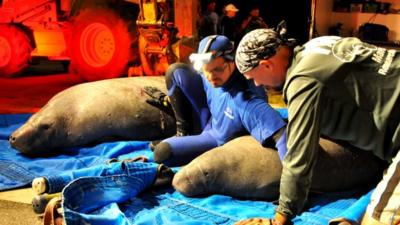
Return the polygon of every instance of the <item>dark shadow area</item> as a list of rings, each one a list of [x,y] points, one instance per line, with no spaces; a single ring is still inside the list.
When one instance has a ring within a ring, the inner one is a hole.
[[[223,7],[229,3],[233,3],[239,10],[237,15],[237,19],[240,23],[248,14],[252,6],[256,5],[259,7],[261,16],[270,28],[276,27],[276,26],[281,20],[287,20],[288,36],[298,39],[300,43],[305,43],[308,39],[309,27],[309,23],[311,16],[311,0],[303,0],[293,1],[285,0],[281,1],[267,0],[224,0],[222,1],[217,1],[216,11],[221,17]],[[206,0],[201,0],[201,3],[203,10],[208,0]]]

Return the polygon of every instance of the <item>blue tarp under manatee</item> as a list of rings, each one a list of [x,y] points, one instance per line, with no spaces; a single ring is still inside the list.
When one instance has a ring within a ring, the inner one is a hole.
[[[113,177],[84,177],[71,182],[64,191],[83,192],[63,196],[85,196],[85,189],[74,189],[73,186],[80,186],[81,182],[90,184],[87,179],[96,179],[105,182],[115,182],[121,185],[125,183],[126,192],[112,193],[101,193],[103,201],[94,201],[89,210],[77,205],[73,198],[65,199],[64,203],[69,204],[66,213],[83,215],[80,209],[85,211],[84,217],[89,219],[93,225],[106,223],[107,225],[138,224],[231,224],[241,219],[255,217],[270,217],[274,215],[275,204],[271,202],[238,199],[222,195],[203,196],[194,198],[185,197],[169,186],[153,188],[145,185],[143,179],[122,176],[117,178]],[[60,174],[64,172],[86,168],[104,163],[113,158],[120,160],[134,158],[138,156],[147,156],[152,161],[151,152],[146,141],[126,141],[103,143],[95,146],[66,149],[60,154],[46,158],[30,158],[23,155],[11,147],[8,141],[9,135],[29,118],[32,114],[14,114],[12,115],[0,115],[0,190],[14,189],[29,186],[33,178],[41,176],[48,176]],[[342,217],[355,221],[359,221],[368,203],[371,190],[352,190],[345,192],[340,192],[311,195],[307,210],[300,215],[293,219],[294,224],[327,224],[329,220]],[[67,224],[74,224],[74,222],[67,219]]]

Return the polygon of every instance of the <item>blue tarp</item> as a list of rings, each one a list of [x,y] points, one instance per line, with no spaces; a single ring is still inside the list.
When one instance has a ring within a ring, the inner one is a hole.
[[[150,150],[147,142],[142,141],[114,142],[100,144],[92,147],[66,149],[59,155],[46,158],[41,157],[29,158],[20,153],[11,147],[8,141],[10,134],[25,122],[29,118],[30,114],[18,114],[14,115],[0,115],[0,190],[4,190],[22,187],[29,185],[33,178],[41,176],[49,176],[59,174],[64,171],[68,171],[97,165],[105,162],[112,158],[133,158],[140,155],[151,157]]]
[[[270,202],[250,200],[242,200],[222,195],[215,195],[192,198],[184,196],[170,188],[149,188],[142,192],[140,188],[132,188],[137,181],[138,187],[142,186],[142,182],[135,180],[129,181],[130,185],[125,185],[128,181],[126,176],[109,177],[85,177],[74,180],[64,190],[65,203],[64,208],[67,224],[72,225],[85,223],[90,224],[124,225],[137,224],[191,224],[195,225],[206,224],[219,224],[228,225],[242,219],[257,217],[269,218],[273,217],[276,206]],[[358,191],[333,193],[310,196],[309,209],[292,220],[295,225],[325,225],[333,218],[346,218],[352,221],[359,221],[365,208],[367,204],[363,199],[369,199],[368,195],[361,197]],[[104,184],[116,183],[123,184],[123,189],[116,192],[115,185],[108,186],[113,188],[109,190],[103,185],[90,187],[91,182],[100,182]],[[88,206],[92,207],[98,202],[97,198],[90,198],[90,195],[100,196],[104,204],[98,205],[96,209],[90,210],[85,210]]]
[[[156,189],[152,188],[144,191],[124,202],[112,203],[100,206],[94,211],[89,213],[115,215],[119,213],[124,219],[120,224],[231,224],[240,219],[255,217],[272,217],[276,206],[271,202],[237,199],[222,195],[215,195],[192,198],[186,197],[175,191],[170,187]],[[24,156],[10,146],[8,142],[8,136],[29,118],[29,114],[22,115],[0,115],[0,190],[4,190],[22,187],[29,185],[34,177],[55,175],[65,171],[88,167],[102,163],[112,158],[124,159],[144,155],[151,158],[151,152],[148,146],[148,142],[134,141],[113,142],[100,144],[96,146],[84,148],[72,148],[57,156],[46,158],[29,158]],[[296,224],[327,224],[330,219],[344,217],[354,221],[359,220],[368,202],[370,194],[369,190],[352,190],[354,191],[312,195],[306,211],[292,220]],[[79,182],[79,179],[73,182]]]

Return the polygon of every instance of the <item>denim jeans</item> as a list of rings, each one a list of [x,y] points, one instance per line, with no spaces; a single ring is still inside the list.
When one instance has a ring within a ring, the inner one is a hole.
[[[64,211],[64,216],[65,224],[70,225],[77,224],[116,225],[124,225],[129,223],[124,214],[119,209],[117,204],[129,200],[148,187],[150,187],[155,181],[159,164],[153,163],[129,162],[120,162],[107,165],[94,167],[92,173],[88,176],[81,177],[70,182],[64,189],[62,194],[63,198],[62,206]],[[65,182],[73,177],[63,176]],[[81,170],[79,175],[84,175]],[[75,173],[74,176],[78,175]]]
[[[106,176],[119,175],[130,175],[133,169],[135,176],[143,171],[144,173],[148,173],[148,169],[159,166],[159,164],[152,163],[130,162],[124,161],[126,162],[120,162],[106,163],[86,168],[64,172],[59,175],[49,176],[45,177],[48,182],[48,193],[54,193],[61,192],[64,187],[69,183],[74,180],[78,178],[85,177]],[[152,178],[155,179],[155,177]]]

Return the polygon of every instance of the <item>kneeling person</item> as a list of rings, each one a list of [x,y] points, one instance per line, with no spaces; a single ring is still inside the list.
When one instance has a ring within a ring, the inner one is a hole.
[[[177,135],[162,141],[154,147],[154,160],[159,163],[163,163],[169,166],[180,166],[186,164],[199,155],[215,147],[222,145],[232,139],[246,134],[250,134],[264,145],[274,144],[281,152],[285,152],[286,145],[284,131],[285,123],[277,112],[267,103],[264,89],[255,86],[253,82],[248,80],[237,70],[234,60],[233,43],[226,36],[215,35],[206,37],[200,42],[197,54],[192,54],[190,58],[193,63],[193,67],[182,63],[171,65],[166,74],[166,83],[168,90],[168,98],[174,112],[177,123]],[[194,123],[198,123],[200,130],[197,134],[192,132]],[[191,115],[195,115],[194,120]]]

